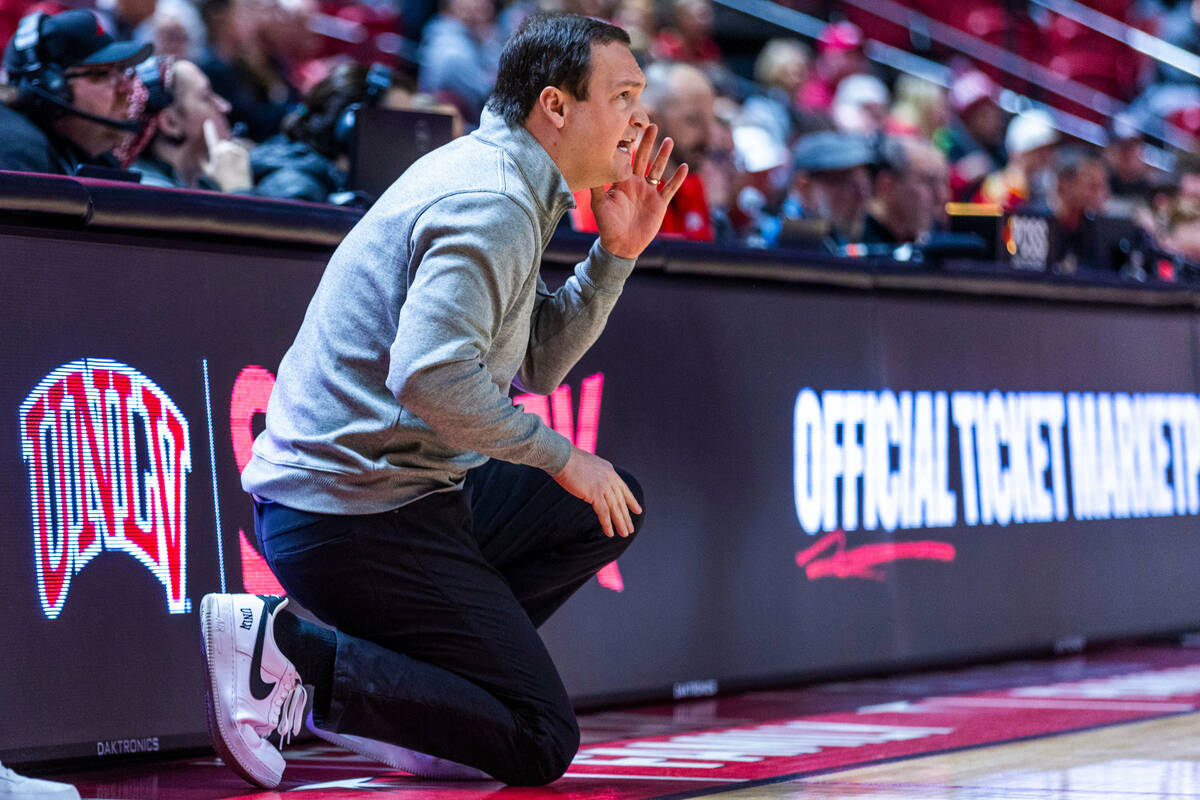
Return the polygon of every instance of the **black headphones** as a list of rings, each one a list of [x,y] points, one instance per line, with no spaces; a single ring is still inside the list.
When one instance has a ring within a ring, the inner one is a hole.
[[[171,57],[151,56],[134,67],[134,71],[137,77],[146,88],[148,94],[144,113],[148,116],[152,116],[166,109],[174,103],[173,87],[169,79],[173,74],[174,63]]]
[[[393,82],[393,72],[387,65],[373,62],[366,76],[366,92],[364,100],[349,105],[342,114],[334,127],[333,140],[339,151],[348,151],[353,133],[357,124],[357,115],[362,107],[375,107],[382,101]]]
[[[51,62],[43,63],[39,57],[41,24],[46,15],[41,10],[21,18],[13,38],[14,63],[8,65],[9,79],[17,85],[16,105],[34,114],[52,119],[63,116],[72,105],[73,95],[61,65]]]

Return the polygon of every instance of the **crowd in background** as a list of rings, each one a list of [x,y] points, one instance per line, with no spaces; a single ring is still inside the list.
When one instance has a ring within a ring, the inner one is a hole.
[[[526,16],[539,10],[565,10],[609,19],[626,28],[648,80],[643,102],[662,134],[675,140],[672,162],[688,162],[692,172],[673,202],[660,235],[737,246],[821,246],[838,253],[894,253],[906,244],[918,247],[950,229],[953,203],[975,203],[1007,212],[1030,208],[1055,220],[1053,267],[1062,271],[1112,266],[1088,250],[1095,226],[1112,215],[1135,222],[1147,249],[1179,264],[1200,260],[1200,162],[1184,149],[1170,152],[1151,133],[1168,126],[1184,138],[1200,132],[1200,78],[1185,69],[1140,57],[1116,85],[1128,110],[1103,120],[1104,136],[1086,143],[1063,134],[1057,117],[1043,106],[1007,102],[995,70],[965,59],[952,61],[949,86],[881,68],[867,58],[865,33],[829,2],[817,9],[829,21],[818,39],[764,38],[750,69],[724,58],[710,0],[514,0],[503,7],[487,0],[369,0],[124,0],[97,0],[93,11],[113,40],[153,43],[156,61],[144,84],[172,89],[165,109],[138,97],[137,82],[121,78],[111,115],[141,116],[138,133],[112,129],[108,151],[81,154],[136,169],[147,183],[333,202],[364,202],[347,187],[347,127],[363,104],[432,110],[453,116],[456,135],[477,126],[507,37]],[[1188,52],[1200,48],[1200,0],[1117,2],[1118,11]],[[0,37],[31,11],[62,12],[70,0],[0,0]],[[585,195],[569,218],[577,231],[593,228]],[[30,162],[6,156],[0,143],[0,169],[31,169]],[[1147,158],[1151,149],[1169,158]]]

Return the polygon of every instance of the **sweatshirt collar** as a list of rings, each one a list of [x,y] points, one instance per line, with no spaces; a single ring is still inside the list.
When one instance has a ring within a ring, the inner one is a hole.
[[[500,147],[510,155],[543,211],[548,214],[559,214],[575,205],[574,198],[560,170],[544,148],[524,127],[510,127],[502,117],[485,108],[481,115],[480,125],[472,135]]]

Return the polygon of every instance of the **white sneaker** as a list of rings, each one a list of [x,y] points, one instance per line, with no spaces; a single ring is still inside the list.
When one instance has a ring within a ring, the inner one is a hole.
[[[277,730],[283,744],[300,731],[307,695],[297,671],[276,645],[273,629],[274,617],[288,602],[286,598],[245,594],[207,594],[202,601],[200,616],[208,679],[207,690],[208,724],[214,747],[225,763],[252,784],[268,789],[278,787],[285,765],[282,755],[265,737]]]
[[[332,732],[317,727],[311,711],[306,718],[306,727],[318,737],[329,743],[355,752],[365,757],[423,778],[439,780],[494,780],[481,770],[455,762],[369,738]]]
[[[0,800],[80,800],[80,796],[76,788],[68,784],[24,777],[0,764]]]

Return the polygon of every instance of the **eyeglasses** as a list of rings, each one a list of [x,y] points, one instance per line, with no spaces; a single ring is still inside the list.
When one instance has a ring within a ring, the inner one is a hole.
[[[107,68],[81,69],[73,71],[69,70],[64,74],[67,79],[81,79],[96,83],[107,83],[115,86],[133,76],[133,70],[109,67]]]

